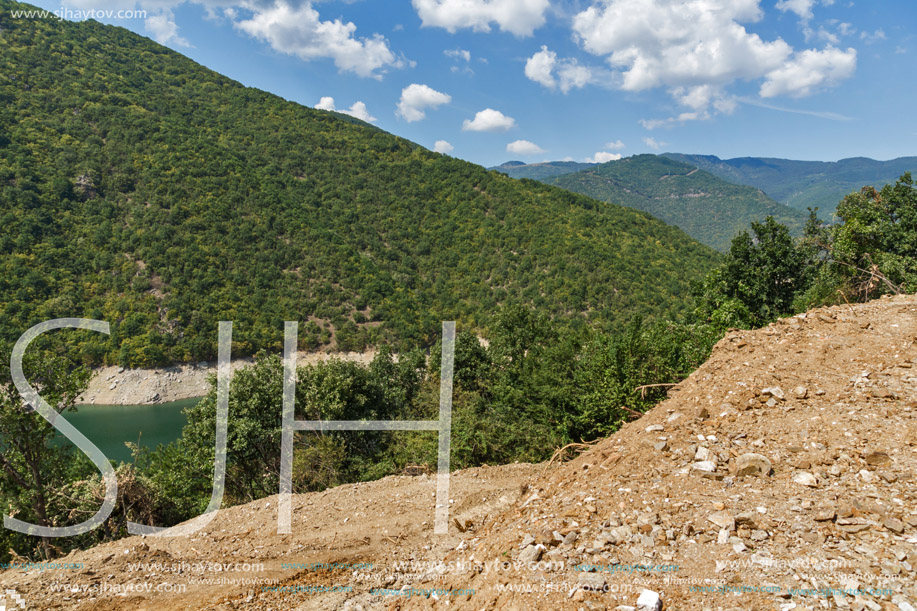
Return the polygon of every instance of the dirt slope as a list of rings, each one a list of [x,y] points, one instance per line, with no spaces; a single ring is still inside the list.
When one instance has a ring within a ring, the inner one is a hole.
[[[432,535],[434,478],[405,476],[294,497],[294,535],[275,535],[276,497],[226,510],[201,533],[188,539],[131,538],[72,555],[65,561],[83,563],[84,569],[0,573],[0,592],[13,588],[36,609],[475,609],[629,609],[658,597],[667,610],[861,609],[910,611],[917,603],[917,297],[909,296],[814,311],[755,331],[732,332],[718,344],[710,360],[670,393],[670,398],[573,461],[552,467],[523,465],[468,470],[453,474],[452,513],[465,533],[454,524],[447,536]],[[225,573],[194,563],[264,563],[263,572],[244,565]],[[341,563],[335,570],[311,566],[284,568],[283,563]],[[75,591],[54,592],[51,584],[64,581]],[[278,579],[273,585],[232,580]],[[165,566],[132,567],[139,562],[163,562]],[[280,584],[299,591],[264,590]]]

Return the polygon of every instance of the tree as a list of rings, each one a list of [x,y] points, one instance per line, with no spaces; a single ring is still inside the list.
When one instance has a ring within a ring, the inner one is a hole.
[[[75,464],[86,465],[75,460],[74,452],[70,447],[54,442],[56,429],[24,402],[13,382],[9,370],[4,370],[0,387],[0,487],[0,498],[3,510],[15,514],[18,519],[42,526],[60,526],[67,522],[67,506],[56,492],[74,477],[72,470]],[[76,410],[76,400],[86,387],[89,377],[88,368],[76,366],[68,359],[53,353],[30,350],[23,358],[23,368],[29,382],[58,414]],[[47,539],[42,539],[42,552],[47,558],[51,548]]]
[[[831,250],[832,267],[840,279],[840,288],[849,298],[868,299],[887,292],[904,292],[917,290],[917,190],[909,172],[904,174],[894,185],[887,185],[879,191],[872,187],[865,187],[859,192],[848,195],[838,206],[837,213],[842,222],[833,229]]]
[[[723,265],[708,276],[697,290],[700,303],[698,312],[708,320],[735,326],[757,326],[765,324],[774,318],[792,312],[794,297],[809,284],[812,273],[811,250],[795,243],[786,227],[769,217],[762,223],[751,223],[752,236],[746,231],[734,238]]]

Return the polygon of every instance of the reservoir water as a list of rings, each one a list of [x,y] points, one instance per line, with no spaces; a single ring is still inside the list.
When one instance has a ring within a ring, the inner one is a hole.
[[[131,456],[124,442],[140,442],[141,446],[152,448],[177,440],[181,435],[182,429],[188,421],[181,410],[197,403],[201,398],[192,398],[174,402],[152,405],[79,405],[77,413],[65,412],[63,416],[91,441],[111,460],[130,462]],[[60,436],[61,442],[71,444],[64,437]]]

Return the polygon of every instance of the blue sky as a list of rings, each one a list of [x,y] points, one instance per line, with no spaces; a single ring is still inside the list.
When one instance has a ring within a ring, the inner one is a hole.
[[[69,0],[62,6],[76,10],[146,10],[146,19],[99,18],[150,37],[224,75],[304,105],[349,111],[388,131],[455,156],[488,166],[512,159],[534,162],[551,159],[604,160],[646,152],[705,153],[722,157],[761,156],[826,160],[863,156],[884,159],[917,154],[917,126],[914,121],[917,4],[910,0],[557,0],[196,0]],[[38,5],[53,12],[61,3],[41,0]]]

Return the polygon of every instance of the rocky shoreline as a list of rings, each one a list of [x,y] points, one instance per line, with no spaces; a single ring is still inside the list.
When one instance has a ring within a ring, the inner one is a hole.
[[[114,366],[101,367],[95,370],[86,391],[80,396],[78,403],[86,405],[150,405],[203,396],[210,390],[209,376],[216,373],[216,361],[149,369],[130,369]],[[313,364],[334,358],[368,364],[375,355],[374,351],[362,352],[328,353],[298,353],[296,362],[300,365]],[[234,359],[231,364],[232,372],[253,363],[252,358]]]

